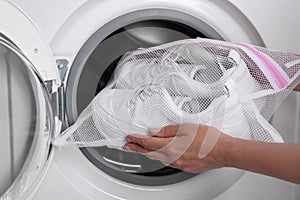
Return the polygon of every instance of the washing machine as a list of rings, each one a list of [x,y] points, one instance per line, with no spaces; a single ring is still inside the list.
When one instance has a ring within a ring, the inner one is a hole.
[[[236,0],[177,0],[63,0],[41,1],[1,0],[0,5],[0,66],[1,108],[0,119],[1,127],[0,154],[2,163],[0,167],[0,185],[1,199],[36,199],[40,200],[57,199],[156,199],[213,199],[217,200],[240,199],[287,199],[294,200],[300,198],[299,187],[290,183],[232,168],[225,168],[213,170],[197,175],[164,166],[160,162],[151,160],[141,155],[102,147],[94,148],[78,148],[73,146],[58,148],[51,145],[51,140],[74,122],[80,113],[109,80],[119,60],[125,52],[139,48],[145,48],[177,40],[199,37],[249,43],[287,51],[300,52],[300,27],[295,26],[294,20],[300,17],[297,11],[300,4],[297,0],[283,1],[253,1],[249,2]],[[277,113],[273,116],[272,122],[280,131],[288,142],[297,141],[296,133],[300,132],[299,126],[300,98],[294,92],[283,104]],[[295,116],[289,121],[286,116]]]

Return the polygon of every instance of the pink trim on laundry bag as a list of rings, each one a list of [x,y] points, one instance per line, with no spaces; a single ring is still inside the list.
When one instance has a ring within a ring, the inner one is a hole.
[[[283,89],[284,88],[288,85],[288,81],[285,78],[280,72],[274,64],[265,56],[254,48],[248,45],[244,44],[237,44],[243,47],[253,55],[255,56],[255,60],[258,60],[263,63],[263,66],[259,65],[257,66],[260,67],[262,71],[268,79],[270,78],[270,74],[271,75],[271,76],[273,80],[269,80],[271,84],[272,84],[273,88]],[[270,73],[269,74],[265,74],[268,73]]]

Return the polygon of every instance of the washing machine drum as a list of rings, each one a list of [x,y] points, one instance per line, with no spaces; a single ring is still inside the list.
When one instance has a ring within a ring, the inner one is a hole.
[[[160,20],[148,20],[128,25],[115,31],[100,42],[90,55],[86,52],[84,46],[81,51],[88,57],[83,64],[77,63],[76,59],[73,65],[68,79],[67,98],[67,113],[70,124],[74,122],[77,116],[106,85],[110,79],[119,61],[126,52],[142,48],[146,48],[178,40],[200,37],[205,37],[204,35],[188,26],[175,22]],[[142,155],[134,153],[126,152],[106,147],[97,147],[95,148],[83,148],[81,149],[85,156],[96,166],[103,171],[116,178],[128,182],[140,185],[163,185],[175,183],[182,181],[194,176],[193,174],[180,172],[180,170],[164,166],[161,162],[152,160]],[[78,59],[83,56],[79,52]],[[82,65],[81,70],[77,67]],[[74,107],[78,110],[74,112]]]

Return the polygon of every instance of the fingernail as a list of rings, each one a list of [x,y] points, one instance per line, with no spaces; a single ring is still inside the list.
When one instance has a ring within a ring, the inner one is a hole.
[[[131,143],[133,141],[129,140],[131,139],[127,137],[125,138],[126,142]]]
[[[150,132],[152,135],[156,134],[160,132],[161,128],[154,128],[150,130]]]
[[[131,151],[131,148],[129,146],[125,145],[123,148],[124,150]]]

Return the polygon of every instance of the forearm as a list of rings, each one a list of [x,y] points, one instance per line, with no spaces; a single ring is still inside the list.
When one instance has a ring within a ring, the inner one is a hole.
[[[267,175],[292,182],[300,184],[300,144],[288,144],[268,143],[253,141],[243,140],[234,138],[227,137],[220,143],[218,143],[222,145],[218,152],[222,154],[224,165],[230,167],[234,167],[245,170]]]

